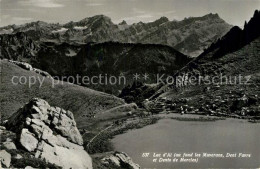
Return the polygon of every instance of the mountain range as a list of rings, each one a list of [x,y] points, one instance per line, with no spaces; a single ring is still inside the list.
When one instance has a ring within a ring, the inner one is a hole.
[[[259,73],[260,65],[259,55],[260,47],[260,11],[256,10],[250,21],[245,23],[244,29],[235,26],[225,35],[221,39],[214,43],[199,56],[191,61],[174,75],[174,78],[186,76],[186,79],[196,78],[195,84],[190,82],[179,84],[176,83],[172,84],[158,84],[153,86],[144,84],[134,85],[130,88],[125,88],[120,96],[129,102],[133,102],[133,98],[138,98],[137,102],[139,106],[145,99],[149,99],[149,103],[152,108],[161,110],[160,106],[164,105],[166,108],[171,109],[172,104],[185,107],[186,106],[189,113],[202,113],[216,115],[224,114],[226,116],[243,116],[246,114],[252,116],[260,116],[259,101],[260,101],[259,96],[260,77]],[[199,77],[206,78],[202,80],[202,83],[199,83]],[[135,92],[141,89],[142,93]],[[213,80],[215,78],[210,84],[207,80]],[[203,80],[207,81],[203,84]],[[240,75],[241,80],[238,79]]]
[[[40,21],[28,23],[23,25],[11,25],[0,28],[0,34],[14,34],[19,32],[23,32],[34,41],[62,43],[64,42],[72,44],[79,44],[91,42],[95,42],[100,43],[110,41],[125,43],[161,44],[170,46],[188,56],[195,57],[202,53],[204,49],[205,49],[212,43],[223,36],[232,26],[227,23],[216,14],[209,14],[201,17],[190,17],[180,21],[174,20],[170,22],[168,18],[163,17],[153,22],[145,23],[141,22],[132,24],[128,24],[124,21],[118,24],[113,23],[109,17],[102,15],[98,15],[86,18],[76,22],[71,22],[64,24],[54,23],[48,23]]]
[[[27,165],[38,168],[55,167],[61,160],[55,161],[56,157],[64,157],[62,161],[69,164],[81,164],[66,155],[74,153],[57,153],[60,148],[68,148],[73,151],[70,142],[80,139],[80,146],[84,145],[84,149],[90,153],[93,161],[93,168],[140,168],[124,153],[115,152],[111,157],[112,147],[110,141],[113,137],[130,129],[140,128],[150,124],[154,124],[160,118],[166,118],[166,115],[151,115],[159,113],[166,114],[173,113],[206,115],[215,117],[200,117],[195,120],[189,117],[179,118],[180,121],[210,121],[221,120],[225,117],[243,118],[255,123],[259,122],[260,116],[260,56],[260,11],[256,10],[250,21],[245,23],[244,30],[236,26],[227,31],[231,27],[216,15],[210,14],[203,17],[193,18],[188,18],[182,21],[170,21],[166,18],[162,18],[154,22],[129,25],[124,21],[117,25],[112,23],[110,19],[102,15],[84,19],[78,22],[71,22],[63,25],[40,22],[35,22],[19,26],[13,25],[1,28],[0,47],[1,86],[0,90],[1,114],[0,130],[2,134],[0,147],[3,159],[0,163],[8,167],[12,161],[11,167],[26,167]],[[130,81],[129,86],[82,86],[63,81],[59,81],[51,76],[88,76],[100,74],[124,75],[129,79],[135,73],[143,74],[147,72],[151,75],[157,73],[170,75],[174,78],[179,76],[188,78],[197,77],[210,78],[224,76],[231,78],[226,85],[214,82],[209,84],[196,82],[196,84],[184,83],[178,86],[176,81],[172,84],[148,84],[135,81]],[[33,78],[38,79],[34,84],[22,83],[14,83],[14,77],[21,80]],[[39,152],[41,146],[38,141],[47,141],[48,145]],[[234,82],[234,77],[242,76],[243,83]],[[47,152],[46,158],[39,157],[43,152]],[[108,166],[110,162],[116,163],[116,167]],[[122,92],[118,97],[107,93],[119,94],[122,88]],[[81,156],[84,162],[89,161],[85,156]],[[39,79],[45,79],[41,85]],[[192,59],[188,56],[198,56]],[[92,162],[88,162],[89,166],[92,166]],[[52,87],[55,81],[56,86]]]
[[[39,44],[22,32],[12,34],[0,35],[0,42],[2,43],[0,57],[3,58],[25,62],[32,64],[32,66],[48,72],[53,76],[62,77],[67,77],[71,76],[75,77],[78,75],[91,77],[100,75],[99,74],[118,77],[121,75],[125,76],[127,80],[125,84],[117,85],[94,85],[86,86],[94,89],[108,93],[119,94],[118,91],[133,82],[133,74],[137,73],[141,74],[148,73],[150,82],[154,82],[155,80],[156,74],[174,74],[182,67],[186,65],[191,59],[185,55],[168,46],[153,44],[137,44],[113,42],[79,44],[73,44],[63,43],[59,44],[51,42],[43,42]]]

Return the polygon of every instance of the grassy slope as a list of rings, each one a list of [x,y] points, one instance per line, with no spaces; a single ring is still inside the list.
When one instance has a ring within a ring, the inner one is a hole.
[[[1,116],[1,121],[6,119],[32,98],[37,97],[44,99],[49,102],[50,105],[60,107],[72,111],[74,115],[79,127],[84,124],[86,120],[93,121],[93,119],[86,118],[86,115],[95,114],[99,114],[102,112],[121,105],[124,104],[124,101],[114,96],[75,85],[64,83],[64,85],[58,85],[52,88],[52,80],[46,78],[41,88],[39,88],[39,82],[34,85],[29,89],[28,84],[22,85],[13,85],[11,81],[13,76],[24,76],[28,78],[29,76],[40,77],[44,77],[31,71],[25,70],[13,64],[3,60],[0,60],[2,70],[1,79],[0,94],[1,110],[0,108]],[[119,115],[120,111],[119,110],[115,116]],[[108,117],[111,118],[111,113]],[[103,117],[105,117],[105,113]]]

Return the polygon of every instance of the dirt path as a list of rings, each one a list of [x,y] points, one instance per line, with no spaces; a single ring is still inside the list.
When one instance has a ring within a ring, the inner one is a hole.
[[[112,123],[111,125],[102,130],[90,140],[88,144],[87,143],[87,147],[88,149],[90,145],[95,139],[96,138],[100,135],[105,131],[112,127],[113,125]]]

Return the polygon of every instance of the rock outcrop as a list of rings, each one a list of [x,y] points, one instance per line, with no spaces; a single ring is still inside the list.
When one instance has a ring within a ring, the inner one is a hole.
[[[29,64],[24,62],[20,62],[11,60],[8,61],[26,70],[32,71],[33,69],[33,67]]]
[[[33,66],[25,62],[14,61],[12,60],[7,60],[10,62],[26,70],[30,71],[34,71],[36,73],[46,77],[51,77],[49,78],[53,77],[47,72],[36,68],[31,67]]]
[[[11,141],[5,141],[4,143],[3,141],[3,146],[7,149],[11,150],[16,149],[16,145]]]
[[[77,129],[73,114],[69,111],[64,110],[58,107],[51,107],[46,101],[41,99],[36,98],[33,99],[16,113],[11,117],[6,125],[7,129],[12,131],[16,133],[17,137],[17,146],[21,147],[34,155],[35,158],[46,160],[46,162],[54,164],[63,168],[74,168],[78,169],[82,168],[87,169],[92,169],[92,162],[91,158],[88,154],[83,147],[83,141],[82,137]]]
[[[0,153],[0,168],[5,167],[10,167],[11,159],[11,155],[7,152],[5,150],[1,150]]]
[[[102,163],[106,165],[112,164],[116,166],[125,168],[134,169],[140,169],[140,166],[132,161],[132,160],[126,153],[122,152],[117,152],[113,153],[113,154],[106,157],[102,159]]]

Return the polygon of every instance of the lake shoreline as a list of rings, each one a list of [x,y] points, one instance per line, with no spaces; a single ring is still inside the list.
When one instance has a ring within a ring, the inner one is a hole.
[[[144,152],[200,152],[211,152],[220,151],[224,153],[233,151],[244,152],[244,148],[245,142],[250,144],[245,145],[253,145],[258,136],[254,134],[256,129],[253,124],[246,119],[227,118],[210,116],[194,115],[190,115],[186,114],[182,115],[178,114],[159,114],[160,119],[156,124],[144,127],[140,129],[127,132],[124,134],[115,136],[113,140],[111,140],[114,146],[114,150],[126,152],[137,163],[141,166],[151,168],[159,168],[160,164],[153,164],[150,160],[149,163],[139,155]],[[245,152],[251,152],[258,157],[258,156],[252,146]],[[226,165],[231,165],[227,160],[224,165],[220,164],[220,168]],[[203,160],[200,165],[204,166],[208,162]],[[236,139],[236,144],[231,144],[235,137],[240,139]],[[196,146],[191,145],[191,141],[196,141]],[[177,167],[182,166],[180,163],[176,163]],[[250,162],[245,161],[247,166]],[[216,160],[218,164],[222,162],[217,160]],[[183,167],[190,167],[188,164]],[[260,127],[257,123],[256,127]],[[251,137],[253,133],[255,137]],[[229,161],[232,162],[233,158]],[[246,132],[240,132],[242,131],[248,131]]]
[[[163,113],[160,114],[152,115],[145,117],[133,117],[125,119],[119,119],[110,126],[112,127],[107,127],[108,129],[104,131],[103,131],[98,135],[97,133],[95,140],[92,140],[92,142],[90,146],[85,146],[85,149],[95,158],[96,154],[100,154],[98,158],[100,158],[104,156],[108,154],[106,153],[118,151],[115,147],[115,145],[110,141],[113,139],[117,136],[128,132],[132,130],[141,129],[147,126],[154,125],[159,122],[159,121],[164,119],[180,121],[181,122],[199,122],[197,123],[204,122],[215,122],[220,120],[224,121],[228,119],[241,120],[245,121],[243,122],[254,123],[248,120],[252,119],[253,118],[248,118],[242,117],[244,118],[229,117],[209,116],[198,114],[184,114],[184,115],[177,113],[171,113],[169,114]]]
[[[111,125],[108,130],[104,131],[97,137],[98,133],[95,137],[96,137],[95,140],[91,141],[94,143],[90,146],[86,147],[86,148],[90,154],[101,153],[107,152],[110,151],[115,151],[114,147],[113,146],[110,141],[112,139],[116,136],[119,135],[123,134],[129,131],[130,130],[140,129],[149,125],[151,125],[155,124],[160,120],[164,119],[168,119],[186,122],[190,121],[193,122],[214,122],[220,120],[233,119],[237,119],[244,120],[251,123],[259,123],[260,121],[254,121],[252,117],[239,117],[241,118],[230,116],[209,116],[198,114],[184,114],[184,115],[177,113],[171,113],[169,114],[163,113],[160,114],[152,115],[145,117],[136,117],[122,120],[118,119],[116,125],[115,123]],[[97,146],[97,144],[101,145],[103,146]]]

